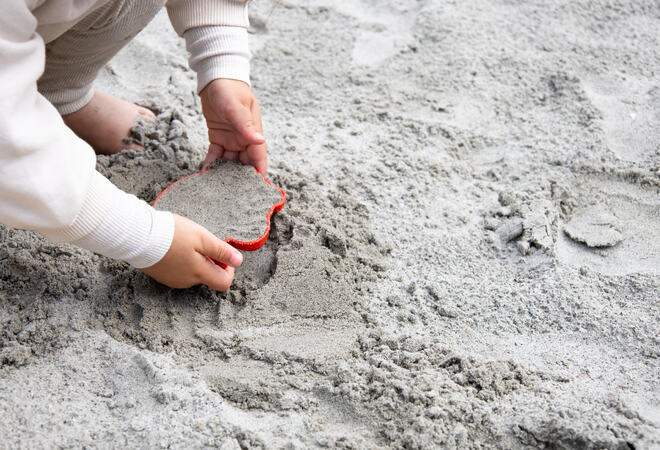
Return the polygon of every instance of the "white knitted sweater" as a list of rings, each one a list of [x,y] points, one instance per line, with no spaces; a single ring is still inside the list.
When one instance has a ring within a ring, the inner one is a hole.
[[[69,242],[110,257],[124,260],[138,268],[148,267],[159,261],[169,249],[174,233],[172,213],[157,211],[141,200],[120,190],[95,170],[95,154],[91,147],[79,138],[65,125],[57,111],[37,90],[37,81],[43,72],[45,63],[45,45],[67,31],[92,10],[103,4],[108,0],[2,0],[0,7],[0,222],[15,228],[34,230],[56,242]],[[197,71],[199,90],[215,78],[232,78],[249,82],[249,53],[247,49],[247,1],[221,0],[169,0],[166,5],[169,17],[177,33],[184,36],[191,54],[190,65]]]

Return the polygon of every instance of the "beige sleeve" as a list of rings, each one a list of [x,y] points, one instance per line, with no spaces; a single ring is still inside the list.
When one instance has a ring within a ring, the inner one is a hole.
[[[169,0],[166,5],[169,18],[175,30],[181,37],[186,30],[196,27],[211,25],[233,26],[247,28],[249,24],[247,9],[247,0]]]
[[[77,136],[65,125],[57,111],[37,90],[37,81],[44,71],[45,57],[45,43],[36,31],[37,21],[24,0],[3,0],[0,15],[0,222],[15,228],[33,230],[56,242],[69,242],[110,257],[125,260],[139,268],[148,267],[159,261],[169,249],[174,233],[173,214],[160,212],[133,196],[123,192],[95,170],[96,157],[92,148]]]
[[[250,54],[248,46],[248,36],[246,28],[229,26],[205,26],[188,29],[184,34],[187,49],[190,53],[189,65],[197,73],[198,83],[197,90],[198,94],[210,81],[220,78],[240,80],[250,85]]]

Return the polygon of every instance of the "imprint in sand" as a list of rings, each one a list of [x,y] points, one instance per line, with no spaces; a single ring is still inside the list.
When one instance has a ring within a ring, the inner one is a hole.
[[[241,241],[254,241],[263,236],[268,227],[268,214],[273,207],[281,201],[282,193],[276,188],[266,183],[261,175],[254,171],[252,167],[230,162],[222,162],[217,165],[215,169],[182,179],[169,187],[153,203],[158,209],[167,210],[189,218],[203,226],[221,239],[235,239]]]

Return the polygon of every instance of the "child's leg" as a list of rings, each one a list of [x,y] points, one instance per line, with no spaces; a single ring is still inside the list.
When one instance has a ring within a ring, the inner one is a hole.
[[[153,115],[150,111],[129,102],[93,91],[93,83],[100,69],[154,17],[164,4],[166,0],[111,0],[106,4],[92,12],[64,34],[46,46],[46,63],[44,73],[38,82],[38,89],[59,111],[67,125],[99,153],[115,153],[121,149],[121,142],[128,134],[139,115]]]

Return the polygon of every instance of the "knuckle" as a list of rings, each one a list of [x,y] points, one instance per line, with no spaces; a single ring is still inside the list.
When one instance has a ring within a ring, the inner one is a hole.
[[[218,246],[216,255],[218,260],[224,262],[230,257],[230,251],[227,244],[223,242],[222,243],[222,244]]]

